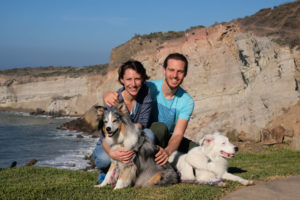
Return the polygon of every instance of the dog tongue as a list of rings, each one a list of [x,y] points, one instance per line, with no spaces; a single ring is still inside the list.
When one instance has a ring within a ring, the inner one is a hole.
[[[224,155],[226,157],[230,158],[234,157],[234,154],[230,154],[226,152],[222,151],[221,150],[222,155]]]
[[[112,137],[113,136],[113,132],[111,132],[107,134],[109,135],[107,136]]]

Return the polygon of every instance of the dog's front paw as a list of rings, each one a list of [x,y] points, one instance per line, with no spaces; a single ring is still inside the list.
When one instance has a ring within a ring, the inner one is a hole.
[[[216,185],[223,188],[227,188],[228,185],[226,183],[222,182],[221,182]]]
[[[120,185],[116,185],[114,188],[114,190],[116,190],[121,189],[127,187],[123,185],[118,184]]]
[[[255,181],[250,180],[247,180],[244,185],[249,186],[256,184],[253,182]]]
[[[93,186],[96,188],[98,188],[102,187],[101,184],[98,184]]]
[[[117,182],[115,188],[114,186],[114,190],[121,189],[127,187],[127,186],[120,178]]]
[[[106,186],[108,184],[106,182],[102,182],[101,184],[94,185],[94,187],[98,188]]]

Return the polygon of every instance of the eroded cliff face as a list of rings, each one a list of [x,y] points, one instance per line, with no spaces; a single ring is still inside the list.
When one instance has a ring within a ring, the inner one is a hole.
[[[117,81],[117,66],[129,59],[136,59],[143,63],[152,79],[163,79],[162,66],[164,59],[169,53],[178,52],[183,54],[188,58],[189,64],[188,73],[182,87],[191,94],[195,102],[194,112],[187,129],[186,136],[197,142],[205,134],[216,130],[234,133],[236,136],[241,133],[248,139],[259,141],[261,130],[286,112],[299,101],[300,47],[281,46],[274,42],[272,37],[259,36],[253,32],[243,29],[238,22],[232,22],[215,25],[207,28],[196,28],[185,32],[183,37],[171,40],[165,40],[145,39],[137,37],[114,49],[111,54],[110,71],[105,75],[86,75],[75,77],[56,76],[45,78],[35,78],[28,76],[23,77],[15,76],[0,76],[0,108],[31,111],[40,108],[48,112],[57,112],[62,110],[68,115],[81,115],[95,104],[102,104],[102,94],[106,91],[116,90],[121,86]],[[300,136],[300,127],[294,134]],[[296,126],[300,125],[295,121]]]
[[[297,103],[299,96],[295,79],[295,59],[292,48],[286,47],[282,47],[271,41],[271,38],[263,37],[258,37],[250,32],[244,33],[240,31],[238,24],[234,23],[216,25],[212,27],[198,29],[186,33],[185,37],[160,44],[155,50],[146,48],[130,57],[142,61],[151,77],[151,79],[163,79],[162,64],[166,56],[170,53],[175,52],[179,52],[187,56],[189,63],[189,70],[183,86],[191,95],[195,102],[194,112],[187,132],[189,137],[197,141],[205,134],[217,130],[228,132],[233,131],[237,133],[244,132],[248,138],[257,141],[260,139],[260,130],[265,127],[267,123],[284,112],[284,109]]]
[[[58,76],[43,78],[35,78],[28,76],[23,77],[15,76],[0,76],[0,108],[7,110],[11,109],[11,110],[31,112],[40,109],[50,113],[60,112],[66,115],[81,115],[89,109],[94,104],[98,103],[99,95],[101,92],[102,83],[105,77],[98,75],[86,75],[74,78],[62,76]]]

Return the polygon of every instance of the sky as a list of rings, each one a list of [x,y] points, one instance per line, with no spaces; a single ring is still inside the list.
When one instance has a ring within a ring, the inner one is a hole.
[[[229,22],[234,19],[241,18],[252,15],[261,9],[265,8],[269,8],[293,1],[289,0],[27,0],[0,0],[0,70],[4,69],[24,67],[55,66],[67,66],[80,67],[84,66],[109,63],[109,59],[112,49],[124,43],[129,40],[136,34],[149,34],[155,32],[183,31],[193,26],[197,26],[202,25],[207,27],[216,23]]]

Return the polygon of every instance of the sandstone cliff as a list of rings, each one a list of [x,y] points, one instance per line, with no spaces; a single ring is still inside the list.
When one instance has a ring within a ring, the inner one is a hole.
[[[294,21],[299,22],[300,1],[296,1],[273,9],[265,9],[250,17],[216,25],[207,28],[201,27],[195,28],[185,31],[182,36],[174,39],[148,38],[141,36],[136,36],[122,45],[114,49],[111,54],[110,70],[104,75],[98,74],[87,74],[76,77],[72,77],[63,75],[47,77],[38,77],[10,75],[0,75],[0,108],[5,109],[9,108],[19,110],[33,110],[40,108],[48,112],[62,110],[68,115],[81,115],[93,105],[97,103],[102,104],[102,95],[103,91],[115,90],[120,87],[117,81],[117,65],[131,58],[139,60],[143,63],[152,79],[163,79],[162,64],[165,57],[171,52],[179,52],[187,56],[189,63],[189,70],[183,86],[195,100],[195,109],[187,131],[187,136],[197,142],[202,135],[215,130],[234,133],[237,137],[241,132],[244,138],[259,141],[261,130],[266,127],[272,128],[270,124],[298,104],[299,98],[300,42],[299,38],[300,32],[299,26],[293,26]],[[295,119],[295,127],[283,127],[287,129],[293,129],[295,137],[300,137],[300,119]],[[265,22],[273,18],[278,15],[278,9],[282,15],[280,23],[273,24]],[[255,25],[256,20],[251,20],[252,16],[255,19],[266,19]]]
[[[0,71],[0,109],[5,110],[12,110],[29,112],[33,112],[37,110],[42,110],[48,113],[55,113],[59,112],[64,115],[81,115],[89,109],[92,105],[96,104],[104,80],[105,80],[104,74],[106,74],[107,66],[105,65],[98,65],[100,66],[88,67],[84,69],[74,69],[69,67],[63,68],[55,68],[51,67],[44,69],[41,68],[37,69],[33,68],[17,69],[2,71]]]

